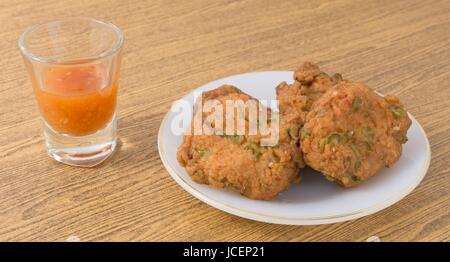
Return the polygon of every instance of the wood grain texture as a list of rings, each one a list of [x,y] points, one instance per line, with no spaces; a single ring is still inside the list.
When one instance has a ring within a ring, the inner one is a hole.
[[[83,241],[363,241],[374,234],[383,241],[450,241],[450,1],[403,1],[262,1],[258,0],[236,1],[109,1],[78,0],[12,1],[0,0],[0,66],[0,241],[64,241],[73,234]],[[347,78],[364,82],[379,91],[398,95],[409,110],[424,127],[431,143],[432,159],[428,174],[418,188],[400,202],[376,214],[354,221],[322,226],[289,226],[265,224],[233,216],[215,209],[194,198],[175,183],[165,170],[159,158],[156,143],[159,125],[172,102],[204,83],[227,76],[250,71],[292,69],[305,60],[316,61],[325,71],[340,72]],[[41,124],[30,84],[17,47],[18,37],[27,26],[67,16],[90,16],[112,21],[123,29],[126,37],[119,102],[119,134],[121,145],[118,151],[102,165],[91,169],[75,168],[57,163],[46,155]]]

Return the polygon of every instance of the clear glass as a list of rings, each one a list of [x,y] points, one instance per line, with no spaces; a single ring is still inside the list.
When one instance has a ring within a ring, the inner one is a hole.
[[[22,53],[30,77],[37,102],[43,120],[45,137],[49,155],[56,160],[73,166],[91,167],[100,163],[112,154],[116,146],[116,115],[117,93],[119,86],[121,51],[123,44],[123,32],[115,25],[90,18],[69,18],[34,26],[26,30],[19,40],[19,47]]]

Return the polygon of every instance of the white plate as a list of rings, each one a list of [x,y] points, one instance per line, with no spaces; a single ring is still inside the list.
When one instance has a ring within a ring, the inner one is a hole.
[[[333,223],[355,219],[372,214],[396,203],[412,191],[420,182],[426,174],[430,161],[430,147],[425,132],[411,114],[412,125],[408,132],[408,142],[404,145],[402,157],[393,167],[384,169],[377,175],[355,188],[345,189],[327,181],[323,176],[308,168],[301,171],[302,182],[292,186],[288,191],[281,193],[275,200],[267,201],[251,200],[235,192],[211,187],[193,182],[184,169],[177,161],[176,156],[177,149],[182,142],[182,135],[174,135],[171,131],[171,122],[178,113],[169,111],[162,121],[158,136],[158,148],[162,162],[174,180],[190,193],[202,201],[212,206],[229,213],[246,218],[269,223],[300,225],[307,225]],[[250,95],[262,100],[276,99],[275,88],[281,81],[292,82],[292,71],[268,71],[249,73],[232,76],[211,82],[195,90],[182,99],[192,104],[195,100],[194,93],[214,89],[223,84],[233,84]]]

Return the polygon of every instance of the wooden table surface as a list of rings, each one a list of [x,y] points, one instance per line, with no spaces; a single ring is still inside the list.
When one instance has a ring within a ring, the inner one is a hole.
[[[109,1],[81,0],[11,1],[1,0],[0,5],[0,170],[0,241],[64,241],[78,238],[82,241],[363,241],[372,236],[377,236],[383,241],[450,241],[450,227],[450,1],[391,1],[262,1],[258,0],[238,1]],[[290,226],[261,223],[233,216],[208,206],[183,190],[167,173],[159,158],[156,144],[159,125],[172,102],[204,83],[227,76],[251,71],[293,69],[305,60],[315,61],[328,72],[341,72],[346,78],[365,82],[380,92],[397,94],[409,110],[423,126],[430,140],[432,152],[431,166],[423,182],[406,198],[381,212],[354,221],[320,226]],[[91,169],[76,168],[57,163],[46,155],[42,128],[30,83],[17,47],[18,37],[27,26],[67,16],[90,16],[111,21],[123,29],[126,37],[118,112],[119,122],[118,133],[122,145],[116,153],[102,165]]]

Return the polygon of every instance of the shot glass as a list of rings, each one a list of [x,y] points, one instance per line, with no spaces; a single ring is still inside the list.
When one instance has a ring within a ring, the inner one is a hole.
[[[68,18],[30,27],[22,34],[19,40],[19,47],[29,74],[37,103],[43,120],[45,139],[49,155],[54,159],[63,163],[76,166],[89,167],[99,164],[112,154],[116,146],[116,109],[120,70],[121,52],[124,40],[122,31],[115,25],[90,18]]]

